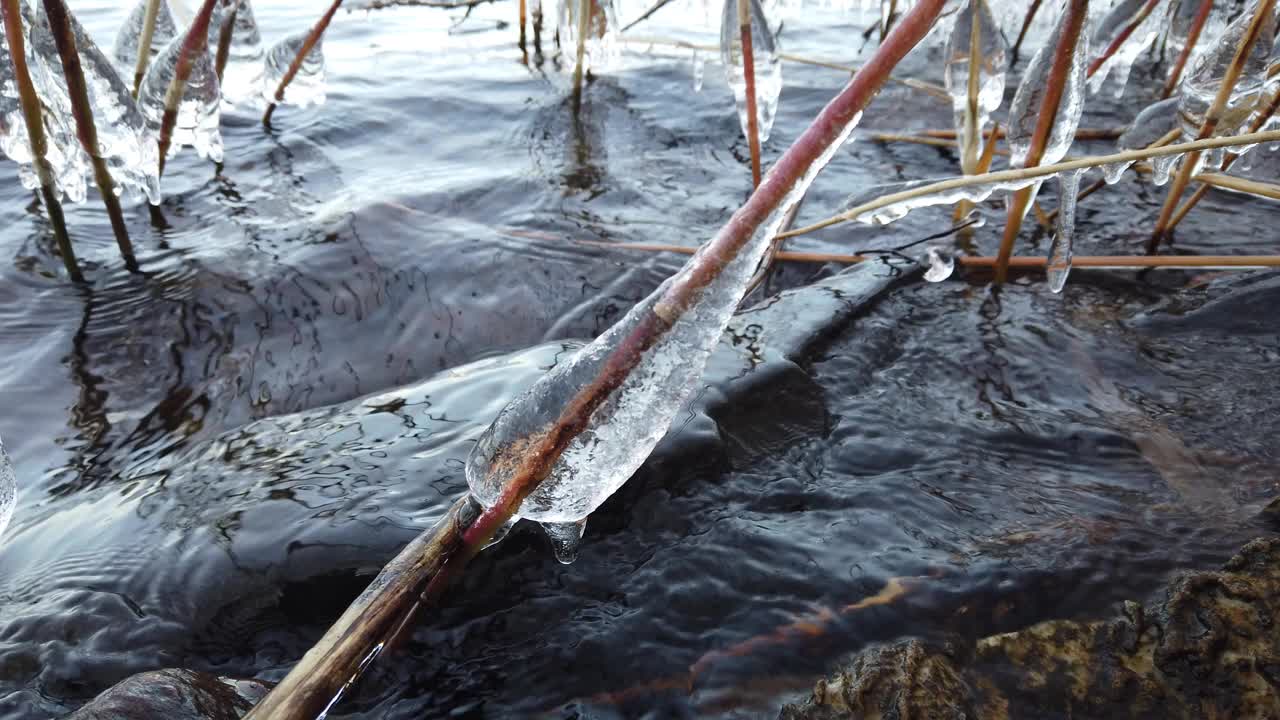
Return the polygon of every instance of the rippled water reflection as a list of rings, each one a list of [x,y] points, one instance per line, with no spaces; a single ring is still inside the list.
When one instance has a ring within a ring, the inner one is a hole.
[[[744,198],[749,176],[728,89],[710,66],[704,93],[692,94],[688,59],[638,58],[590,87],[582,116],[571,118],[560,78],[520,63],[508,5],[480,9],[450,34],[461,13],[410,10],[339,16],[326,43],[332,88],[324,108],[281,112],[270,134],[248,113],[226,119],[227,162],[219,170],[188,157],[172,163],[160,219],[138,206],[127,211],[145,273],[122,270],[104,216],[92,203],[71,210],[69,224],[93,282],[77,289],[62,281],[45,222],[6,164],[0,165],[1,431],[22,485],[16,514],[0,545],[0,718],[56,717],[133,672],[170,666],[278,680],[402,543],[431,523],[466,485],[460,469],[474,439],[500,407],[572,347],[602,330],[675,268],[679,258],[611,252],[564,238],[697,244]],[[838,657],[866,642],[909,634],[988,632],[1051,616],[1099,613],[1121,598],[1142,597],[1172,570],[1212,565],[1264,528],[1255,511],[1276,492],[1277,427],[1270,396],[1279,357],[1275,275],[1206,278],[1186,290],[1191,274],[1110,277],[1076,272],[1064,298],[1050,295],[1039,281],[1011,285],[997,301],[981,285],[900,283],[863,299],[836,281],[742,315],[711,364],[707,386],[640,473],[591,520],[581,560],[561,568],[538,534],[521,530],[479,561],[443,608],[419,625],[405,649],[382,660],[338,714],[351,717],[508,716],[764,716]],[[857,187],[954,172],[954,158],[934,148],[878,145],[859,138],[818,181],[804,212],[820,218]],[[1272,208],[1212,193],[1179,231],[1179,249],[1201,252],[1270,252]],[[1129,180],[1081,204],[1081,252],[1129,252],[1143,241],[1163,194]],[[842,80],[826,69],[790,67],[768,158],[777,156]],[[886,229],[842,228],[798,241],[797,248],[831,250],[891,245],[934,232],[944,213],[924,211]],[[891,86],[867,115],[866,130],[949,125],[948,106]],[[848,46],[849,21],[819,10],[783,33],[788,49],[833,57]],[[268,40],[310,22],[313,7],[292,3],[257,10]],[[96,1],[78,9],[91,33],[108,38],[124,11]],[[907,599],[849,610],[894,577],[917,577]],[[769,294],[829,274],[833,268],[791,266],[771,280]],[[1091,127],[1119,123],[1126,111],[1112,107],[1085,117]],[[654,33],[680,33],[678,18],[655,17]],[[986,227],[976,242],[993,248],[998,227]]]

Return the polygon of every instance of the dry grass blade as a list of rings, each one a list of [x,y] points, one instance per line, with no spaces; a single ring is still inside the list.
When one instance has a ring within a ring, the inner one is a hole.
[[[1280,141],[1280,129],[1226,137],[1216,137],[1159,147],[1128,151],[1102,156],[1091,156],[1050,165],[1008,170],[944,180],[880,197],[808,226],[782,233],[782,237],[791,237],[814,232],[821,229],[852,220],[879,209],[966,187],[1024,181],[1051,176],[1061,172],[1088,169],[1110,164],[1125,163],[1172,155]]]
[[[41,103],[29,74],[25,51],[25,37],[19,0],[0,0],[0,12],[3,16],[3,22],[23,114],[26,125],[33,163],[40,183],[40,191],[54,231],[59,253],[70,278],[77,283],[84,280],[76,259],[66,227],[65,218],[59,199],[52,168],[47,160],[48,146],[44,129]]]
[[[148,0],[144,15],[138,46],[138,56],[135,61],[135,69],[133,89],[133,94],[136,99],[139,95],[141,84],[146,72],[149,62],[156,23],[161,2],[165,2],[167,0]]]
[[[1025,167],[1030,168],[1039,164],[1052,132],[1069,77],[1080,35],[1083,31],[1088,12],[1088,0],[1069,0],[1062,19],[1063,27],[1054,55],[1047,80],[1047,86],[1025,162]],[[1032,188],[1025,188],[1016,192],[1010,204],[1004,233],[998,256],[1006,259],[1010,257],[1024,217],[1032,201],[1033,193]],[[997,264],[994,281],[997,286],[1005,282],[1007,270],[1005,264]]]
[[[159,173],[163,175],[174,128],[176,124],[179,108],[196,58],[202,53],[207,52],[207,39],[208,29],[214,7],[218,0],[205,0],[184,39],[173,77],[166,91],[159,135]]]
[[[1212,104],[1206,113],[1197,137],[1201,139],[1212,137],[1216,130],[1253,47],[1258,41],[1265,22],[1274,10],[1275,0],[1260,0],[1249,27],[1236,50],[1232,62],[1225,75]],[[1146,245],[1147,254],[1154,253],[1167,233],[1181,197],[1201,156],[1200,152],[1193,152],[1184,159],[1172,183],[1154,230]]]
[[[273,100],[268,106],[261,121],[265,127],[270,127],[271,119],[278,104],[283,101],[286,89],[300,70],[307,55],[311,52],[322,37],[343,0],[333,0],[326,11],[313,27],[300,48],[298,53],[283,76],[274,93]]]
[[[1260,197],[1276,200],[1280,200],[1280,185],[1215,173],[1201,173],[1193,176],[1193,180],[1205,185],[1240,192]]]
[[[96,181],[120,251],[127,267],[132,270],[137,270],[136,259],[115,188],[115,184],[101,155],[95,122],[84,75],[72,28],[68,16],[69,12],[62,0],[43,0],[45,14],[57,47],[66,82],[79,141],[91,160]]]

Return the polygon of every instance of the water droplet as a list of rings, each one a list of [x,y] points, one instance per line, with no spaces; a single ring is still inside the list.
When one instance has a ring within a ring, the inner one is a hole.
[[[587,520],[583,519],[575,522],[545,522],[540,525],[551,542],[556,559],[563,564],[569,564],[575,561],[579,554]]]

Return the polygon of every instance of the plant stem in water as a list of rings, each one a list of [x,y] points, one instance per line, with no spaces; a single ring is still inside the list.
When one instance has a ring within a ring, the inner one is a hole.
[[[758,115],[756,89],[750,6],[751,0],[737,0],[737,8],[743,57],[743,63],[745,82],[748,125],[748,140],[750,153],[753,187],[758,187],[761,179],[761,151],[759,137]],[[769,32],[766,27],[763,32]]]
[[[145,75],[150,58],[151,47],[153,40],[155,27],[160,5],[164,0],[149,0],[145,9],[138,48],[138,56],[135,61],[135,72],[133,88],[134,98],[138,97],[142,81]]]
[[[92,162],[96,182],[106,208],[119,249],[127,267],[132,271],[138,268],[113,180],[101,155],[95,122],[84,76],[72,28],[68,18],[69,12],[63,0],[43,0],[45,13],[57,47],[63,69],[79,140]]]
[[[214,7],[218,0],[205,0],[184,39],[173,77],[166,92],[159,136],[159,173],[163,175],[174,128],[176,124],[178,112],[195,59],[199,53],[207,52],[207,40],[208,28]]]
[[[285,91],[300,69],[306,57],[320,40],[330,23],[334,15],[344,0],[332,0],[330,6],[313,27],[310,33],[304,41],[297,55],[288,68],[277,87],[273,96],[274,100],[269,104],[263,116],[262,120],[263,126],[269,128],[277,104],[283,101]]]
[[[575,64],[572,95],[575,115],[581,104],[582,85],[584,73],[584,67],[586,35],[589,29],[593,0],[577,0],[578,4],[576,59]],[[575,0],[563,0],[568,3]]]
[[[41,195],[44,201],[55,236],[59,252],[70,278],[76,282],[83,282],[84,278],[79,268],[66,227],[64,214],[59,200],[52,169],[46,157],[48,149],[43,122],[41,103],[29,74],[25,52],[25,41],[19,0],[0,0],[0,8],[14,72],[14,76],[27,129],[32,158],[40,184]]]

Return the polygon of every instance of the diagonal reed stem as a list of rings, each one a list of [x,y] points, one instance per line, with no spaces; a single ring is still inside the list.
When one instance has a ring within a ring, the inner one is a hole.
[[[26,60],[24,35],[19,0],[0,0],[0,8],[7,40],[32,156],[32,162],[36,170],[41,192],[54,233],[59,253],[70,278],[75,282],[83,282],[84,278],[79,268],[66,227],[64,214],[59,199],[52,168],[46,158],[48,146],[44,129],[41,103],[30,76]]]
[[[1206,113],[1197,137],[1203,139],[1211,137],[1215,132],[1241,74],[1248,57],[1259,38],[1264,22],[1274,10],[1275,0],[1261,0],[1258,4],[1249,27],[1237,48],[1212,104]],[[1151,254],[1155,253],[1168,231],[1173,215],[1194,171],[1199,163],[1201,152],[1193,152],[1184,158],[1172,183],[1153,232],[1146,244],[1146,253]]]
[[[971,176],[951,178],[879,197],[816,223],[780,234],[781,238],[811,233],[824,228],[856,219],[860,216],[888,206],[967,187],[1046,178],[1062,172],[1087,169],[1112,164],[1135,162],[1152,158],[1271,142],[1280,142],[1280,129],[1225,137],[1214,137],[1183,143],[1127,151],[1101,156],[1092,156],[1050,165],[1007,170]]]
[[[1123,45],[1132,35],[1136,29],[1152,12],[1162,0],[1148,0],[1132,18],[1100,56],[1091,63],[1087,70],[1086,77],[1092,77]]]
[[[336,12],[344,0],[332,0],[330,6],[313,27],[277,87],[273,96],[273,100],[268,106],[264,113],[262,120],[264,127],[270,128],[271,120],[278,103],[282,102],[287,87],[298,73],[306,57],[321,39]]]
[[[1070,0],[1064,10],[1063,29],[1055,48],[1044,96],[1024,166],[1030,168],[1039,164],[1051,135],[1074,60],[1074,54],[1088,14],[1088,0]],[[1010,257],[1024,217],[1034,197],[1033,188],[1024,188],[1015,193],[1009,207],[1007,220],[998,256],[1006,259]],[[997,264],[994,281],[998,287],[1006,280],[1007,264]]]
[[[1186,42],[1175,63],[1166,82],[1161,95],[1162,99],[1172,96],[1179,83],[1186,64],[1192,54],[1214,5],[1214,0],[1202,0],[1197,12],[1188,31]]]
[[[898,62],[926,35],[944,8],[946,0],[919,0],[866,64],[781,157],[749,199],[665,290],[654,307],[605,359],[599,375],[576,392],[563,407],[558,419],[541,433],[529,439],[529,447],[499,499],[472,521],[447,521],[420,536],[392,564],[412,565],[412,572],[388,567],[372,582],[362,601],[374,605],[394,596],[402,599],[394,604],[404,612],[396,622],[383,624],[396,636],[409,619],[405,604],[433,604],[500,527],[510,521],[525,498],[546,478],[570,442],[583,431],[596,409],[621,386],[649,348],[656,344],[791,194],[792,189],[845,133],[846,128],[874,97]],[[310,720],[332,705],[383,647],[373,635],[353,639],[349,619],[361,613],[354,607],[247,716],[245,720]]]
[[[208,28],[214,7],[218,0],[204,0],[183,41],[173,77],[166,91],[159,135],[159,173],[163,175],[179,108],[196,58],[207,51],[207,40]]]
[[[97,185],[107,212],[121,255],[129,269],[137,271],[138,267],[117,194],[115,184],[101,155],[93,113],[72,27],[68,18],[69,12],[63,0],[43,0],[45,14],[58,50],[65,77],[79,141],[91,160]]]
[[[139,95],[141,84],[146,72],[150,58],[151,48],[153,42],[154,32],[160,5],[164,0],[148,0],[144,13],[143,25],[140,33],[138,49],[138,56],[135,61],[133,95],[136,99]]]
[[[1011,58],[1015,65],[1019,57],[1022,44],[1042,4],[1042,0],[1032,0],[1024,19],[1021,28],[1011,51]]]
[[[219,37],[215,55],[215,70],[220,86],[223,80],[225,68],[229,59],[230,48],[234,33],[234,28],[240,6],[240,0],[232,0],[230,10],[224,18],[219,29]]]
[[[758,99],[756,93],[756,85],[750,5],[751,0],[736,0],[745,83],[748,125],[747,132],[750,154],[753,188],[759,186],[761,178],[761,154],[758,119]],[[769,32],[769,28],[764,28],[762,32]]]

